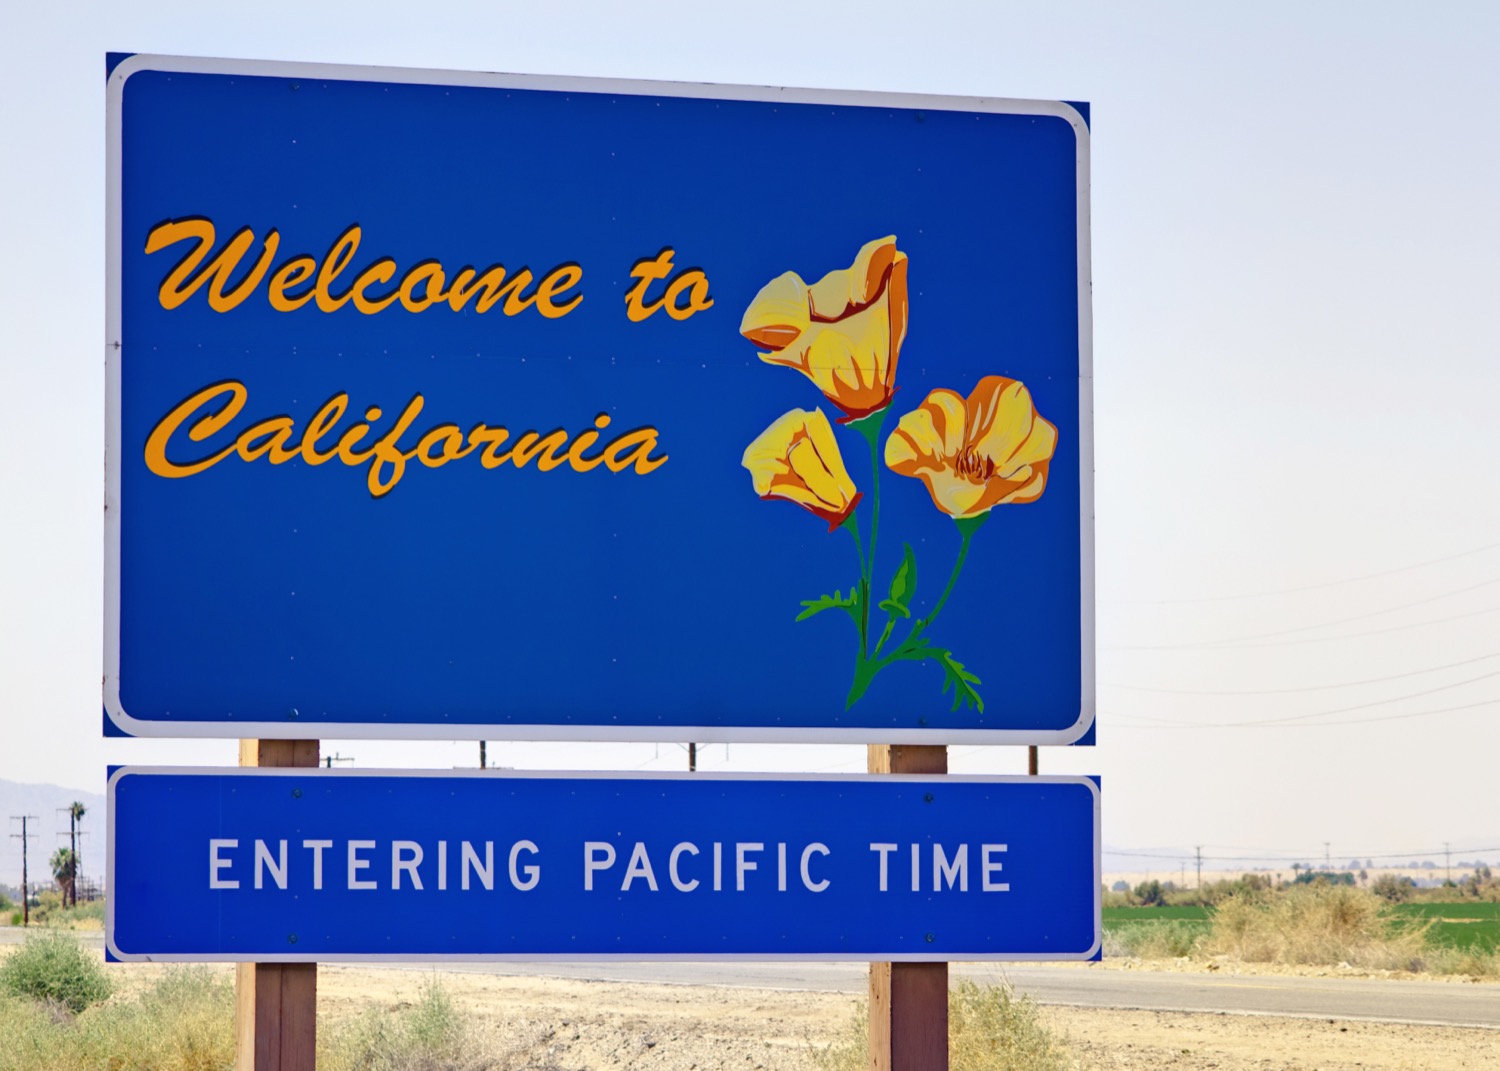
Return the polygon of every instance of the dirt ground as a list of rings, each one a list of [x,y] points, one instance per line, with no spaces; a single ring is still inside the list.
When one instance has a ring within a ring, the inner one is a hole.
[[[552,1071],[631,1067],[654,1071],[770,1071],[810,1069],[817,1049],[844,1035],[857,1003],[850,995],[696,986],[647,985],[326,966],[320,969],[320,1015],[340,1015],[373,1005],[394,1009],[416,1000],[424,983],[436,976],[456,1003],[484,1020],[486,1032],[513,1067]],[[1096,1010],[1050,1007],[1041,1010],[1048,1025],[1065,1037],[1081,1071],[1500,1071],[1500,1031],[1250,1016]]]
[[[374,1009],[395,1012],[418,1001],[424,986],[435,981],[478,1026],[484,1050],[505,1071],[612,1071],[617,1068],[669,1071],[814,1071],[816,1052],[847,1035],[859,1001],[848,994],[495,976],[421,969],[378,969],[324,964],[319,968],[319,1021],[326,1022]],[[1104,1010],[1050,1006],[1040,1009],[1044,1022],[1067,1043],[1075,1071],[1500,1071],[1500,1030],[1244,1015]],[[125,992],[137,989],[165,967],[133,963],[107,967]],[[1194,969],[1185,963],[1121,962],[1109,964],[1117,969]],[[1345,973],[1332,968],[1268,969],[1265,973]],[[1458,979],[1433,979],[1433,984],[1464,984]],[[212,968],[229,975],[228,965]]]

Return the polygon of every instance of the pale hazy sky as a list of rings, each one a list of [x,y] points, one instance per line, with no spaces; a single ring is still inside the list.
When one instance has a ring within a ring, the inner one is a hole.
[[[776,0],[718,3],[216,3],[10,4],[0,24],[0,582],[0,778],[102,790],[106,762],[233,763],[232,742],[103,741],[100,737],[103,407],[104,55],[107,50],[553,74],[1081,100],[1092,102],[1100,746],[1044,751],[1043,771],[1104,775],[1106,844],[1127,849],[1203,844],[1209,858],[1254,854],[1336,859],[1442,850],[1500,858],[1495,778],[1500,759],[1500,456],[1493,410],[1500,393],[1500,350],[1494,335],[1500,230],[1500,6],[1480,3],[1045,4]],[[682,769],[685,752],[670,745],[494,745],[494,763],[530,767]],[[736,770],[862,770],[862,747],[709,747],[702,766]],[[336,743],[363,766],[473,764],[475,744]],[[954,748],[955,772],[1022,772],[1020,748]],[[0,840],[0,880],[12,880],[15,849]]]

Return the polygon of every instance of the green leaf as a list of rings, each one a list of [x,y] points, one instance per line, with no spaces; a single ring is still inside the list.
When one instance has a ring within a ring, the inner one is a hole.
[[[943,694],[952,688],[954,696],[952,710],[956,712],[963,706],[973,708],[983,714],[983,700],[974,686],[981,683],[980,679],[965,668],[964,664],[956,660],[949,651],[936,649],[930,654],[942,664],[945,674]]]
[[[889,596],[878,605],[893,618],[910,618],[909,606],[916,589],[916,562],[910,544],[906,544],[902,561],[891,581]]]
[[[978,713],[983,713],[984,707],[982,698],[975,687],[981,683],[980,679],[955,658],[949,650],[932,647],[927,639],[919,637],[905,641],[892,659],[915,660],[931,659],[939,662],[944,670],[943,694],[953,690],[953,711],[958,711],[961,706],[975,709]]]
[[[851,588],[847,596],[837,591],[830,595],[826,594],[815,600],[806,600],[800,604],[805,608],[794,620],[798,622],[806,620],[827,609],[844,609],[858,622],[858,605],[857,588]]]

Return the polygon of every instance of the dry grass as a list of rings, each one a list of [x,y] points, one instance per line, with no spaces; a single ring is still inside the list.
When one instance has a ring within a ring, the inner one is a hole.
[[[1368,969],[1423,970],[1431,953],[1426,940],[1427,924],[1401,922],[1393,916],[1387,903],[1368,891],[1346,886],[1314,884],[1294,887],[1272,897],[1232,897],[1221,903],[1199,948],[1206,955],[1226,955],[1243,961],[1295,965],[1336,965],[1342,963]]]
[[[231,977],[197,966],[170,969],[137,991],[74,1015],[57,1003],[0,994],[0,1071],[232,1071],[234,1064],[234,987]],[[429,985],[414,1004],[320,1024],[318,1067],[327,1071],[486,1071],[508,1066],[493,1055],[492,1039],[481,1037],[438,985]]]
[[[1063,1071],[1072,1065],[1064,1045],[1043,1023],[1035,1003],[1028,997],[1016,995],[1009,986],[982,986],[964,980],[949,991],[949,1064],[951,1071]],[[863,1003],[839,1040],[812,1053],[813,1064],[821,1071],[864,1071],[868,1066],[868,1008]]]
[[[7,1040],[0,1048],[0,1071],[218,1071],[233,1067],[233,985],[200,967],[169,971],[134,999],[111,1001],[75,1016],[59,1013],[57,1007],[19,998],[0,998],[0,1036]]]

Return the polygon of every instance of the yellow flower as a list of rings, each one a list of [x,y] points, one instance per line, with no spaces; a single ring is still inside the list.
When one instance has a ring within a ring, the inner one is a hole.
[[[832,271],[810,287],[794,272],[784,273],[763,287],[746,310],[740,329],[743,336],[768,351],[760,355],[764,362],[795,368],[807,376],[844,415],[840,424],[883,410],[892,400],[898,356],[908,323],[907,256],[896,249],[894,235],[867,243],[859,252],[851,268]]]
[[[794,409],[780,417],[746,448],[741,463],[751,473],[755,490],[763,499],[780,498],[796,503],[828,522],[831,531],[845,521],[856,507],[860,497],[844,466],[830,422],[820,409],[810,412]]]
[[[897,474],[922,478],[937,508],[956,518],[975,517],[1000,504],[1032,502],[1042,495],[1057,440],[1056,427],[1036,413],[1029,393],[1021,382],[997,375],[982,378],[966,400],[953,390],[933,390],[919,408],[903,416],[885,446],[886,465]]]

